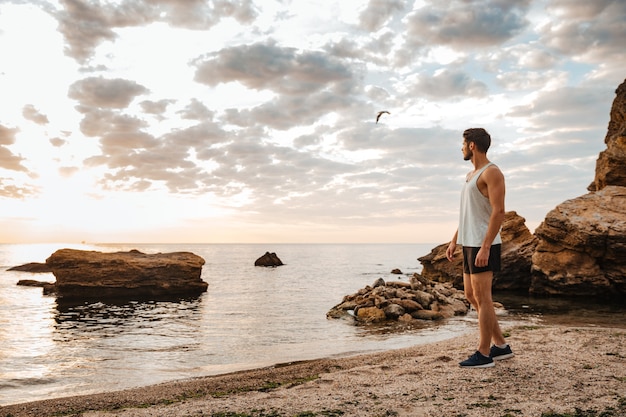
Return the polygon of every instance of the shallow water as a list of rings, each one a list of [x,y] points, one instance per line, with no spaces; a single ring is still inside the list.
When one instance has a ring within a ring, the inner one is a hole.
[[[210,284],[208,292],[199,297],[157,301],[133,300],[64,304],[52,296],[43,296],[41,288],[19,287],[14,284],[20,279],[54,280],[53,274],[34,274],[5,271],[8,267],[31,262],[41,262],[57,249],[71,245],[0,245],[0,405],[147,385],[170,380],[249,369],[286,362],[405,347],[446,339],[475,329],[475,318],[472,314],[438,323],[426,322],[419,327],[356,326],[349,320],[328,320],[325,313],[344,297],[379,279],[408,281],[408,276],[422,269],[417,258],[429,252],[434,245],[142,245],[72,246],[79,248],[106,251],[138,249],[145,253],[191,251],[207,260],[201,277]],[[580,305],[570,302],[501,295],[508,311],[501,319],[503,325],[546,320],[593,325],[624,326],[625,310],[606,306]],[[276,252],[286,265],[277,268],[254,267],[254,260],[267,251]],[[389,274],[395,268],[402,269],[403,275]]]

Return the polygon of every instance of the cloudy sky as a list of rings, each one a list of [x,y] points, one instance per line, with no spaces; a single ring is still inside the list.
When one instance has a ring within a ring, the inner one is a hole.
[[[462,131],[469,127],[485,127],[494,138],[489,158],[500,166],[507,179],[506,209],[518,211],[532,231],[557,204],[586,193],[603,145],[615,90],[626,77],[626,2],[622,0],[323,0],[58,0],[0,0],[0,242],[391,242],[442,243],[448,241],[456,228],[460,187],[472,165],[461,158]],[[378,123],[374,121],[379,110],[387,110]]]

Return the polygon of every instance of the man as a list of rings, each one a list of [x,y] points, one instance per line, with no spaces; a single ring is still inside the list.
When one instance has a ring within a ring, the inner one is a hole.
[[[500,230],[505,214],[504,202],[505,196],[505,179],[499,168],[488,160],[487,153],[491,143],[491,136],[483,128],[472,128],[463,132],[464,141],[462,150],[464,159],[472,162],[474,170],[467,175],[461,196],[460,217],[458,229],[448,247],[446,253],[448,260],[452,262],[457,243],[463,246],[463,275],[465,296],[478,313],[479,332],[480,336],[477,351],[465,361],[460,362],[460,366],[479,368],[494,366],[494,360],[505,359],[515,356],[505,341],[498,323],[492,299],[492,288],[493,274],[500,270],[501,241]]]

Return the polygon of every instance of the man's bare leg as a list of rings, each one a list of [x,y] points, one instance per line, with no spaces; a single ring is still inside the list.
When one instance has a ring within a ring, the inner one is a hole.
[[[471,293],[476,302],[475,307],[478,313],[479,331],[480,337],[478,349],[484,356],[489,356],[492,340],[494,344],[501,345],[506,343],[503,336],[496,316],[491,293],[492,288],[493,274],[491,271],[484,272],[470,275]]]

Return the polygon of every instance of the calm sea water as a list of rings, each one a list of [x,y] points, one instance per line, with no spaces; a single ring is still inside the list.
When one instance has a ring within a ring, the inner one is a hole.
[[[424,323],[422,327],[395,329],[355,326],[350,320],[328,320],[325,313],[345,296],[353,293],[379,278],[408,281],[409,276],[422,270],[417,258],[428,253],[434,245],[412,244],[278,244],[100,245],[96,246],[48,244],[44,245],[0,245],[0,405],[141,386],[167,381],[261,367],[280,363],[410,346],[446,339],[475,329],[475,320],[471,316],[452,319],[442,323]],[[20,278],[54,282],[53,274],[35,274],[5,271],[9,267],[30,262],[42,262],[56,250],[64,247],[92,250],[111,251],[137,249],[146,253],[190,251],[206,259],[201,278],[209,283],[208,292],[196,298],[171,301],[128,301],[63,305],[53,296],[43,296],[41,288],[19,287],[15,285]],[[535,320],[541,313],[523,300],[510,301],[520,308],[502,320]],[[276,252],[285,265],[278,268],[254,267],[254,261],[267,251]],[[400,268],[404,275],[391,275],[390,270]]]

